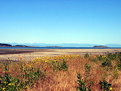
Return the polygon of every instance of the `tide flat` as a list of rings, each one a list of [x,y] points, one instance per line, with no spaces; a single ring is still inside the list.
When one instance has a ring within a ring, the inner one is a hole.
[[[34,58],[42,56],[51,56],[64,55],[69,54],[69,55],[73,54],[77,54],[82,55],[87,53],[92,54],[101,54],[110,53],[121,52],[121,49],[0,49],[0,60],[3,59],[5,60],[9,58],[9,59],[14,60],[19,60],[20,58],[24,58],[24,60],[32,60]]]

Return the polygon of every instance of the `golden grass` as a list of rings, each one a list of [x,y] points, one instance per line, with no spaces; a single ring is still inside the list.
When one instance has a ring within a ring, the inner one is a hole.
[[[32,87],[28,86],[25,88],[23,89],[26,91],[77,91],[77,85],[78,87],[77,80],[77,73],[80,73],[84,79],[86,73],[85,70],[85,64],[90,64],[91,66],[91,68],[88,77],[87,84],[90,80],[91,81],[94,83],[91,87],[91,90],[94,91],[102,91],[100,88],[99,82],[105,79],[108,82],[112,84],[112,91],[121,91],[121,71],[116,69],[115,67],[116,65],[116,61],[112,61],[112,66],[110,67],[102,67],[101,65],[101,61],[98,60],[94,61],[91,59],[96,59],[98,55],[94,55],[94,54],[89,57],[86,57],[82,55],[67,55],[55,56],[49,57],[51,56],[42,57],[38,57],[34,59],[31,61],[26,61],[22,60],[25,58],[21,58],[21,61],[17,62],[19,63],[13,62],[13,63],[9,65],[9,73],[10,73],[14,74],[11,76],[15,77],[18,75],[22,74],[20,69],[20,65],[22,64],[24,70],[24,67],[31,68],[38,68],[43,72],[45,76],[42,79],[40,76],[40,79],[34,83],[34,85]],[[53,68],[52,63],[53,61],[56,62],[54,63],[65,60],[67,64],[68,68],[67,70],[58,70],[54,71]],[[2,65],[0,68],[0,74],[2,74]],[[19,78],[22,80],[24,79]],[[104,58],[106,57],[104,56],[103,56]]]
[[[102,91],[100,90],[99,81],[100,81],[104,79],[105,79],[110,83],[112,84],[113,91],[121,91],[121,75],[120,77],[121,72],[119,70],[118,72],[118,76],[120,76],[116,79],[114,78],[114,74],[115,70],[114,69],[110,70],[111,69],[101,67],[101,63],[99,61],[97,62],[90,61],[90,59],[88,58],[84,58],[83,56],[79,56],[74,58],[68,59],[66,60],[68,65],[68,70],[66,71],[60,71],[54,72],[51,70],[50,69],[46,70],[47,74],[46,73],[46,78],[43,80],[39,80],[37,86],[37,87],[26,90],[29,91],[77,91],[76,87],[77,87],[78,83],[77,85],[77,73],[81,73],[81,74],[84,78],[85,74],[85,70],[84,65],[87,63],[91,65],[91,70],[89,78],[89,80],[94,82],[94,85],[91,87],[92,91]],[[90,57],[94,58],[97,56],[93,55]]]

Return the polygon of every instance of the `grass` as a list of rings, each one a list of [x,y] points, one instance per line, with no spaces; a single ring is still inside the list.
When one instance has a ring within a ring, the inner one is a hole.
[[[4,61],[0,62],[0,91],[121,91],[121,75],[120,77],[121,71],[121,53],[113,53],[115,54],[107,53],[109,54],[99,55],[88,55],[90,54],[82,55],[65,55],[49,57],[38,57],[30,61],[22,60],[25,58],[21,58],[21,60],[16,61],[16,62],[9,59]]]

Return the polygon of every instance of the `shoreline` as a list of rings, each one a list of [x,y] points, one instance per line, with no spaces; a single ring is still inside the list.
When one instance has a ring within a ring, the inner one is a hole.
[[[112,53],[121,52],[121,49],[0,49],[0,60],[7,60],[8,58],[15,61],[16,60],[20,60],[22,58],[27,61],[32,60],[37,57],[47,56],[51,56],[66,55],[83,55],[88,53],[89,54],[93,54],[97,55],[101,54]]]
[[[81,53],[109,53],[107,52],[112,53],[117,52],[121,52],[121,49],[0,49],[0,55],[14,54],[23,54],[37,52],[56,52],[54,53],[58,52],[69,53],[73,53],[71,54],[75,53],[73,54],[78,53],[76,54]]]

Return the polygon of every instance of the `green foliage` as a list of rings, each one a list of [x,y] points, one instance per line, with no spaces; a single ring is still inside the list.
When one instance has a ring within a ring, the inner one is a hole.
[[[91,88],[85,85],[87,84],[85,82],[84,79],[81,78],[83,77],[79,74],[81,73],[77,73],[77,84],[78,82],[77,90],[80,91],[91,91]]]
[[[112,89],[110,89],[112,84],[108,83],[106,80],[101,81],[99,82],[100,86],[100,90],[101,89],[104,91],[110,91]]]
[[[121,70],[121,63],[118,63],[117,66],[118,69]]]
[[[28,86],[27,85],[31,87],[32,86],[33,86],[35,82],[39,79],[40,76],[44,76],[44,75],[39,69],[29,68],[28,70],[28,68],[24,70],[24,75],[21,76],[26,80],[22,82],[24,83],[22,84],[26,84],[25,85],[24,87]]]
[[[84,66],[85,68],[85,72],[84,77],[83,79],[80,73],[77,73],[77,81],[78,85],[77,90],[80,91],[91,91],[91,88],[89,88],[93,85],[93,81],[90,81],[89,78],[91,69],[91,65],[89,64],[85,64]]]
[[[107,55],[106,55],[109,60],[115,60],[117,55],[117,54],[108,53]]]
[[[120,60],[121,58],[121,52],[116,52],[118,53],[107,53],[105,56],[108,58],[106,59],[113,60]]]
[[[104,60],[103,59],[103,57],[104,56],[101,55],[97,56],[97,59],[100,61]]]
[[[97,59],[103,63],[100,64],[104,67],[111,67],[112,66],[111,59],[112,61],[114,57],[112,57],[112,54],[109,54],[105,55],[104,56],[102,55],[98,56]]]
[[[8,74],[6,74],[8,73],[4,74],[4,76],[1,76],[0,79],[0,91],[3,91],[3,89],[6,91],[17,91],[18,89],[19,83],[19,79],[12,77]]]
[[[88,53],[84,55],[84,58],[89,58],[89,54]]]
[[[55,71],[62,70],[66,71],[68,69],[68,65],[67,65],[66,61],[62,60],[64,61],[54,61],[52,62],[53,70]]]
[[[121,51],[120,53],[116,53],[117,64],[116,65],[117,69],[121,70]]]
[[[37,80],[44,75],[42,73],[39,69],[31,67],[30,68],[24,67],[22,65],[20,66],[24,68],[19,69],[21,70],[21,73],[17,73],[19,74],[15,77],[9,72],[9,65],[13,63],[12,62],[8,63],[10,62],[3,62],[4,68],[4,72],[1,76],[0,74],[0,91],[16,91],[21,90],[27,87],[27,86],[32,87]]]
[[[0,91],[17,91],[18,90],[19,80],[19,79],[13,77],[8,73],[9,69],[9,66],[10,62],[8,61],[9,62],[5,62],[7,61],[3,62],[4,68],[4,74],[0,76]]]
[[[111,61],[107,61],[109,60],[102,62],[102,66],[104,67],[108,66],[106,67],[111,67]]]
[[[88,73],[89,73],[91,69],[91,65],[86,63],[85,66],[85,72]]]

